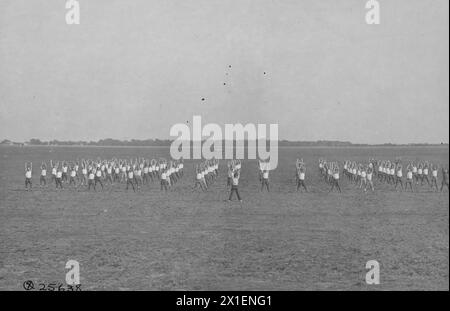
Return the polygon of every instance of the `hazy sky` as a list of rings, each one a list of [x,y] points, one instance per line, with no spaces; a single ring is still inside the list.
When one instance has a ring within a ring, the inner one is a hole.
[[[365,0],[128,0],[79,0],[81,8],[81,24],[68,26],[65,22],[65,0],[0,0],[0,137],[20,141],[32,138],[73,140],[169,138],[169,129],[174,123],[192,122],[192,115],[201,115],[205,123],[279,123],[279,139],[302,140],[341,140],[372,143],[449,142],[449,14],[449,0],[381,0],[381,25],[365,24]]]

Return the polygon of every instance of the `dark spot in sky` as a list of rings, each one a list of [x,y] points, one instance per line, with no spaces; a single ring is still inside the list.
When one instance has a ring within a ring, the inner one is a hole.
[[[205,98],[200,99],[203,101],[205,101]]]
[[[264,72],[264,75],[266,75],[266,72]]]
[[[231,68],[233,66],[230,65],[227,67]]]
[[[223,83],[223,85],[226,85],[226,83]]]

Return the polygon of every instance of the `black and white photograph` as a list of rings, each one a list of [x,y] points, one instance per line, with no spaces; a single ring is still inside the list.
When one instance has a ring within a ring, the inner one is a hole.
[[[36,292],[133,291],[170,292],[164,306],[184,310],[226,310],[229,306],[246,310],[267,310],[277,306],[276,292],[298,292],[449,291],[449,0],[15,0],[0,0],[0,291]]]

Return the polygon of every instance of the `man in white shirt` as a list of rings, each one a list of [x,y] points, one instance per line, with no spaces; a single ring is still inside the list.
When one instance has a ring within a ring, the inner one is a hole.
[[[238,189],[239,180],[240,176],[240,172],[238,169],[234,174],[232,180],[232,184],[230,193],[228,201],[231,201],[233,194],[235,192],[240,203],[241,202],[242,202]]]
[[[28,192],[28,190],[32,190],[32,162],[30,162],[30,166],[28,166],[28,163],[25,163],[25,188]]]

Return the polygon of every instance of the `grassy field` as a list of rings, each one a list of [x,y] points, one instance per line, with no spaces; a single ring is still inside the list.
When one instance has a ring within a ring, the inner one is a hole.
[[[222,161],[220,178],[207,193],[193,192],[192,162],[186,161],[184,178],[167,194],[160,192],[157,182],[139,193],[125,192],[124,185],[115,185],[97,193],[79,189],[55,190],[53,185],[47,189],[39,190],[39,163],[43,160],[72,160],[79,158],[144,156],[148,158],[170,155],[167,148],[0,147],[0,290],[21,290],[24,280],[39,282],[65,282],[65,262],[72,258],[80,262],[82,290],[449,290],[449,193],[433,193],[424,187],[413,193],[398,192],[387,186],[375,183],[376,192],[364,193],[342,179],[342,193],[328,193],[328,187],[317,175],[317,159],[321,157],[340,161],[347,159],[366,162],[371,157],[382,159],[424,159],[448,166],[449,147],[343,148],[284,148],[279,151],[279,167],[271,173],[271,193],[259,193],[256,162],[244,162],[240,188],[244,203],[226,202],[226,168]],[[307,182],[311,193],[296,193],[294,181],[294,165],[297,157],[303,157],[308,166]],[[373,259],[380,263],[381,285],[365,284],[366,262]],[[33,161],[35,169],[33,174],[34,192],[24,192],[24,161]]]

